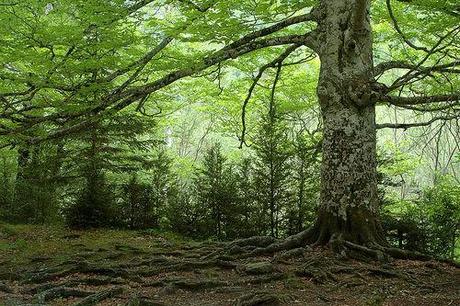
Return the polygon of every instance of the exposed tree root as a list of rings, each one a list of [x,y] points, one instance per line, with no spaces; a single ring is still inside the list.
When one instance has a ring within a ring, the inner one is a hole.
[[[273,254],[277,252],[289,250],[305,246],[310,239],[314,234],[316,228],[311,228],[311,229],[303,231],[295,235],[293,235],[281,241],[277,241],[265,247],[260,247],[256,248],[251,252],[251,256],[264,255]]]
[[[36,257],[32,257],[30,260],[31,263],[39,263],[47,261],[51,259],[50,257],[46,256],[34,256]]]
[[[126,305],[127,306],[165,306],[165,304],[159,302],[153,301],[149,299],[144,297],[140,297],[136,296],[136,297],[131,298]]]
[[[247,278],[243,278],[239,281],[235,282],[236,285],[240,285],[244,286],[250,284],[255,285],[260,284],[264,284],[280,280],[285,279],[289,276],[283,273],[273,273],[271,274],[264,275],[253,277]]]
[[[337,258],[326,258],[314,256],[307,259],[304,265],[296,270],[295,275],[303,277],[307,277],[316,284],[336,283],[340,283],[340,274],[346,274],[351,275],[352,282],[342,281],[342,285],[349,286],[358,286],[363,284],[366,280],[365,275],[378,276],[385,278],[400,278],[412,283],[416,283],[412,276],[399,270],[395,269],[391,266],[386,264],[376,266],[373,264],[361,264],[357,266],[352,266]],[[356,277],[357,277],[363,281],[356,282]]]
[[[234,269],[238,265],[232,262],[218,259],[213,260],[203,261],[190,261],[188,260],[171,262],[171,264],[143,270],[138,272],[139,275],[144,276],[151,276],[156,275],[163,272],[171,272],[188,271],[192,271],[196,269],[200,269],[214,267],[219,267],[225,269]]]
[[[49,269],[45,271],[40,271],[36,273],[30,273],[28,277],[22,281],[25,284],[42,283],[53,280],[59,278],[64,277],[73,273],[78,272],[74,267],[70,267],[72,268],[56,269]]]
[[[291,304],[294,299],[292,296],[284,295],[276,295],[270,292],[260,291],[256,291],[242,296],[237,300],[236,305],[239,306],[276,306],[284,304]]]
[[[225,281],[214,279],[205,279],[201,280],[176,278],[167,277],[156,281],[143,283],[143,287],[161,287],[186,290],[187,291],[198,291],[217,288],[222,288],[231,287],[231,283]],[[245,277],[240,278],[240,279],[232,284],[238,286],[233,288],[237,291],[241,291],[245,287],[238,287],[243,286],[263,284],[269,283],[275,281],[277,281],[288,278],[286,274],[277,272],[264,275],[260,275]]]
[[[390,278],[405,278],[406,276],[393,270],[382,268],[383,269],[377,268],[369,268],[367,269],[371,274]]]
[[[336,248],[342,255],[362,261],[375,260],[382,262],[388,262],[390,259],[388,255],[384,252],[383,248],[369,248],[365,246],[356,244],[348,241],[341,241],[336,243]]]
[[[385,248],[385,251],[390,255],[395,258],[399,259],[418,260],[424,261],[433,260],[434,258],[428,255],[419,252],[411,251],[404,250],[395,248]]]
[[[245,295],[244,295],[239,298],[236,304],[238,306],[254,306],[259,305],[274,306],[281,305],[281,300],[276,295],[268,293],[253,293]]]
[[[305,263],[299,268],[294,272],[298,276],[311,278],[309,279],[316,284],[323,284],[329,282],[337,282],[337,279],[332,271],[333,267],[340,266],[340,262],[332,259],[326,259],[314,256],[307,259]]]
[[[255,236],[253,237],[236,240],[230,243],[229,247],[237,246],[242,247],[249,246],[260,247],[264,247],[272,244],[276,241],[275,238],[268,236]]]
[[[165,278],[154,282],[147,283],[143,286],[152,287],[166,287],[168,286],[189,291],[197,291],[215,288],[228,286],[229,284],[228,282],[222,281],[215,279],[193,280],[188,279],[174,278]]]
[[[173,261],[164,256],[155,256],[151,257],[147,258],[149,259],[144,259],[137,261],[129,262],[121,264],[118,265],[119,268],[129,269],[131,268],[135,268],[143,266],[151,266],[164,265],[171,264]]]
[[[296,248],[289,250],[283,251],[276,255],[274,259],[279,262],[288,260],[289,259],[301,257],[305,257],[305,254],[312,251],[312,248],[309,246],[305,246],[307,247],[302,247]]]
[[[338,233],[331,235],[330,231],[321,230],[318,222],[313,227],[282,240],[276,240],[272,237],[260,236],[237,240],[228,244],[223,248],[211,253],[203,258],[222,258],[225,254],[235,256],[238,258],[247,258],[264,255],[274,255],[278,253],[275,258],[279,260],[295,256],[301,256],[312,247],[327,245],[331,248],[333,252],[344,258],[350,258],[362,261],[371,261],[388,262],[392,259],[414,260],[427,261],[433,260],[451,264],[459,268],[459,263],[443,259],[438,259],[428,255],[418,252],[389,247],[380,234],[359,234],[359,239],[364,243],[358,243],[342,238],[349,235]],[[372,232],[379,232],[376,225],[372,227]]]
[[[210,253],[203,257],[203,259],[216,258],[224,254],[233,255],[238,255],[238,258],[250,257],[262,255],[267,255],[282,251],[294,249],[295,248],[304,247],[310,236],[312,236],[313,230],[307,230],[294,235],[293,235],[283,240],[276,240],[275,238],[267,236],[256,236],[244,239],[236,240],[228,244],[223,248]]]
[[[93,294],[88,296],[77,303],[73,305],[76,306],[90,306],[95,305],[99,303],[108,298],[110,298],[120,294],[124,291],[122,287],[117,287],[115,288],[109,289],[104,291]]]
[[[84,261],[81,261],[76,264],[70,266],[62,267],[58,266],[56,267],[50,268],[44,271],[30,272],[22,282],[22,283],[26,284],[30,284],[43,283],[55,280],[70,275],[77,273],[92,274],[102,275],[107,276],[114,278],[121,277],[128,278],[132,277],[131,273],[127,270],[117,266],[111,267],[106,267],[95,265],[91,265]]]
[[[298,276],[303,277],[309,277],[316,284],[323,284],[329,281],[337,282],[337,280],[333,274],[329,271],[324,269],[307,267],[302,268],[304,269],[300,269],[294,273]]]
[[[42,303],[59,298],[76,297],[85,297],[89,296],[94,293],[91,292],[83,291],[71,288],[65,288],[67,287],[57,287],[46,290],[40,293],[37,297],[38,303]]]
[[[68,288],[80,285],[85,285],[94,286],[123,284],[126,282],[121,279],[110,277],[90,277],[87,278],[74,279],[58,284],[59,287],[64,287]],[[56,284],[50,283],[46,283],[31,288],[27,290],[28,293],[33,294],[37,294],[56,287]]]
[[[208,253],[201,258],[204,259],[215,258],[223,254],[229,254],[233,255],[244,254],[248,253],[249,251],[259,247],[260,248],[266,247],[275,243],[275,238],[268,236],[255,236],[253,237],[236,240],[225,245],[221,248],[218,249],[213,252]]]

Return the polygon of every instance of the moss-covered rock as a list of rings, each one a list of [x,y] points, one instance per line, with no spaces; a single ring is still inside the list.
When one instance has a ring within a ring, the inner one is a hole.
[[[275,269],[272,263],[271,263],[267,261],[263,261],[261,262],[255,262],[246,264],[243,268],[244,272],[248,274],[252,274],[256,275],[272,273]]]

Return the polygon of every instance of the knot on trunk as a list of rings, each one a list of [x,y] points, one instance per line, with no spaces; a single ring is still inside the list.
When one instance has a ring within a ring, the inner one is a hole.
[[[347,94],[350,100],[354,102],[356,106],[363,107],[375,104],[388,90],[387,86],[374,80],[365,80],[361,78],[353,78],[349,83],[347,89]]]
[[[371,91],[372,89],[371,98],[371,102],[375,103],[376,102],[383,96],[387,94],[388,92],[388,88],[385,84],[377,82],[378,81],[373,81],[371,84]]]
[[[352,79],[347,88],[347,93],[351,101],[353,101],[355,105],[360,107],[367,106],[371,105],[372,89],[371,82],[364,80],[360,78]]]

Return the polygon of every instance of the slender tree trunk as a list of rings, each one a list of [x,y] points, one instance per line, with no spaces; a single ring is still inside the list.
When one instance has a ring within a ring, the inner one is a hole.
[[[18,181],[22,179],[24,179],[25,175],[25,173],[24,173],[27,166],[30,161],[30,151],[27,149],[20,148],[18,151],[18,159],[17,157],[18,168],[17,172],[16,181]]]
[[[217,224],[217,236],[219,239],[222,238],[222,215],[220,207],[220,203],[215,203],[216,210]]]
[[[275,220],[275,206],[276,204],[274,186],[274,181],[275,173],[274,175],[273,155],[273,149],[271,153],[270,151],[271,158],[270,163],[270,229],[271,235],[272,237],[276,237],[275,230],[276,225]]]
[[[18,148],[17,165],[17,171],[14,186],[12,206],[11,212],[12,218],[15,222],[19,221],[23,222],[27,221],[28,222],[31,217],[30,212],[30,197],[32,196],[30,178],[31,178],[30,171],[31,157],[31,153],[29,148]]]
[[[320,77],[317,91],[321,108],[324,125],[323,158],[321,173],[322,184],[318,219],[315,226],[317,243],[326,243],[333,237],[339,235],[342,239],[361,244],[369,245],[385,243],[378,216],[375,104],[371,102],[371,87],[373,78],[372,39],[369,16],[370,0],[344,0],[336,1],[324,0],[320,2],[321,19],[318,25],[320,39],[323,43],[318,51],[321,61]],[[363,10],[359,8],[364,2],[365,7],[363,15],[359,16]]]
[[[299,181],[297,205],[298,212],[297,221],[297,230],[298,232],[302,231],[303,227],[304,218],[303,209],[304,203],[305,183],[306,179],[305,174],[305,155],[302,151],[300,170],[299,168]]]

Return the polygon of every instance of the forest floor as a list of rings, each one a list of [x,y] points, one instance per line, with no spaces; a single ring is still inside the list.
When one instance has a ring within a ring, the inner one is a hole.
[[[198,242],[186,240],[172,234],[149,231],[123,231],[107,230],[73,231],[55,227],[0,225],[0,305],[215,305],[399,305],[460,305],[460,269],[446,263],[396,260],[385,264],[373,262],[361,262],[338,258],[327,250],[297,249],[271,256],[249,257],[240,252],[246,248],[238,243]]]

